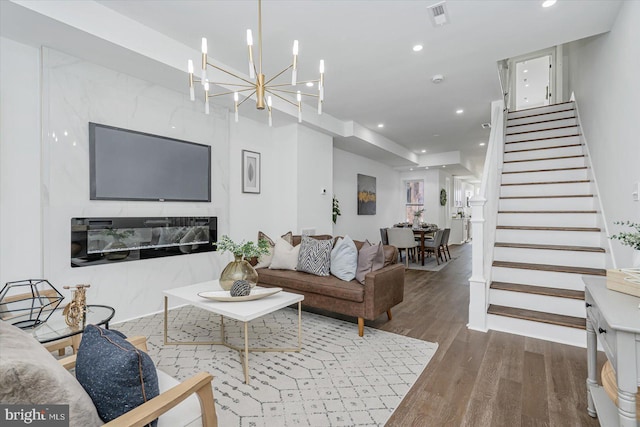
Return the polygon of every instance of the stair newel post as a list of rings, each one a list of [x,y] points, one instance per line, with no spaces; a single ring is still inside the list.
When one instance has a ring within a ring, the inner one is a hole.
[[[487,273],[485,275],[485,225],[484,210],[487,200],[479,196],[475,196],[470,201],[472,209],[472,216],[470,221],[472,224],[472,275],[469,280],[470,286],[469,321],[468,328],[474,330],[487,331],[488,285]]]

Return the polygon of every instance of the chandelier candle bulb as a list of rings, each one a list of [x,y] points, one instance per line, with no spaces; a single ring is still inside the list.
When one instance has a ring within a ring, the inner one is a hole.
[[[291,85],[293,86],[297,85],[297,59],[299,48],[298,44],[298,40],[294,40],[292,52],[293,52],[293,56],[292,75],[292,81]]]
[[[302,121],[302,117],[301,104],[302,96],[300,91],[297,91],[297,96],[296,98],[298,102],[298,122],[301,123]]]
[[[239,99],[238,92],[234,92],[234,105],[235,121],[236,123],[239,121],[238,110],[238,101]]]
[[[272,100],[271,96],[268,96],[267,101],[268,111],[268,115],[269,127],[272,127]]]
[[[202,40],[201,46],[202,52],[202,75],[201,79],[203,86],[207,80],[207,75],[206,71],[207,65],[207,54],[208,48],[207,43],[207,39],[203,37]]]
[[[247,29],[247,40],[249,59],[249,72],[250,78],[255,78],[255,68],[253,58],[253,54],[252,50],[253,42],[252,33],[250,29]]]
[[[207,114],[208,115],[210,113],[209,108],[209,85],[208,81],[205,81],[204,85],[205,91],[205,114]]]

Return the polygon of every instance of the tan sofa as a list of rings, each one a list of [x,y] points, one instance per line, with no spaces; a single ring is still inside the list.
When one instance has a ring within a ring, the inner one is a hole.
[[[398,251],[394,246],[384,245],[385,262],[383,268],[366,274],[364,285],[355,280],[347,282],[332,276],[318,276],[304,272],[288,270],[273,270],[266,268],[260,268],[256,270],[259,276],[258,285],[268,287],[280,287],[286,291],[304,295],[303,306],[312,307],[358,318],[358,330],[361,337],[364,333],[364,320],[373,320],[386,311],[389,321],[392,317],[391,308],[403,301],[404,287],[404,266],[397,263]],[[332,235],[313,236],[318,239],[332,239]],[[294,246],[300,243],[300,236],[293,236],[293,242]],[[364,243],[355,241],[358,251]]]

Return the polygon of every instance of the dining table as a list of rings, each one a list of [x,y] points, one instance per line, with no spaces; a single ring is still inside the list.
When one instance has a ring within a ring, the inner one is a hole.
[[[425,260],[425,240],[433,238],[434,233],[439,230],[436,228],[424,228],[412,228],[415,237],[419,237],[420,243],[420,253],[422,260],[422,266],[424,266]]]

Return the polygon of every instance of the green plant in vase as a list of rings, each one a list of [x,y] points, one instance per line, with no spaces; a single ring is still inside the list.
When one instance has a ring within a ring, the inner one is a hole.
[[[332,220],[334,224],[336,224],[337,218],[337,217],[341,215],[340,207],[339,206],[339,202],[335,195],[333,196],[332,209]]]
[[[635,250],[634,252],[633,267],[636,268],[640,268],[640,223],[636,223],[629,221],[617,221],[613,224],[626,226],[631,227],[635,231],[625,232],[621,232],[617,234],[612,235],[610,238],[614,240],[618,240],[623,245],[628,246]]]
[[[222,289],[229,291],[236,280],[245,280],[250,283],[252,289],[257,284],[258,278],[258,274],[248,261],[249,259],[270,253],[269,252],[270,247],[268,241],[264,239],[260,239],[257,244],[251,241],[243,241],[236,243],[227,236],[225,234],[215,245],[220,252],[231,252],[234,256],[234,261],[230,262],[224,269],[221,274],[219,282]]]

